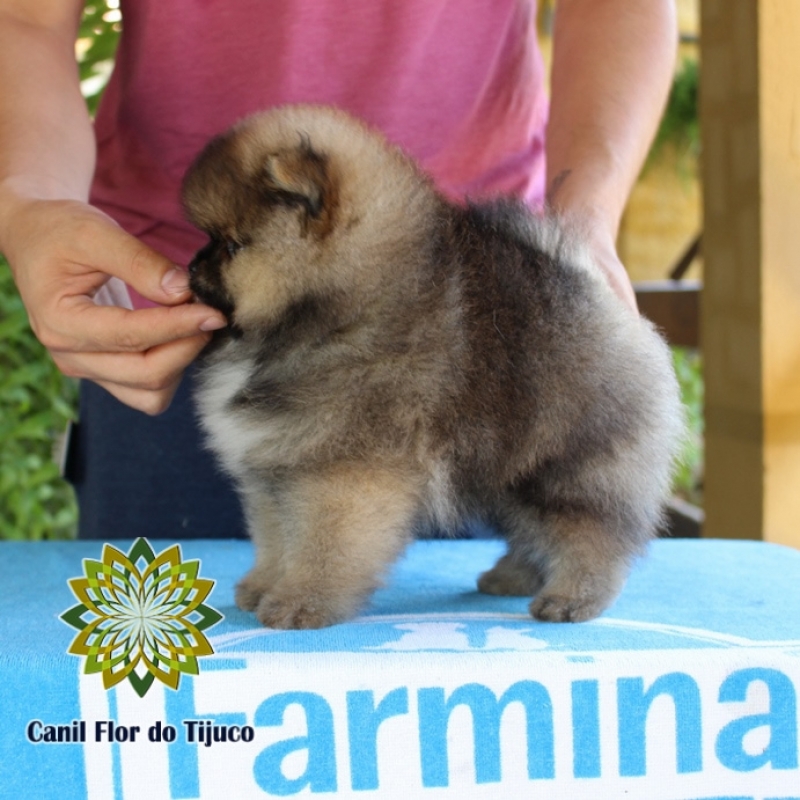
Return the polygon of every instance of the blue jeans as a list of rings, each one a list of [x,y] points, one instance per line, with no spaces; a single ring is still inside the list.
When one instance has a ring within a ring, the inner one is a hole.
[[[151,417],[127,407],[95,384],[83,380],[80,393],[80,421],[72,433],[67,462],[67,477],[76,489],[80,513],[78,536],[83,539],[130,539],[142,536],[154,539],[243,538],[247,535],[239,502],[229,478],[218,469],[211,453],[204,449],[191,398],[193,374],[188,370],[169,409],[160,416]]]

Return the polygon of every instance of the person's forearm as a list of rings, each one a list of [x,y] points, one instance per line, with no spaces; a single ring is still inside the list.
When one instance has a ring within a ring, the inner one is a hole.
[[[548,201],[558,210],[588,217],[616,234],[627,199],[640,170],[658,124],[673,76],[677,39],[674,0],[558,0],[555,20],[551,110],[547,136]]]
[[[25,21],[11,11],[4,10],[0,2],[0,81],[4,87],[0,97],[0,246],[6,246],[14,209],[19,201],[27,199],[65,199],[86,201],[95,162],[95,142],[91,123],[80,91],[74,52],[74,43],[81,3],[60,3],[72,7],[71,11],[63,10],[48,20]]]

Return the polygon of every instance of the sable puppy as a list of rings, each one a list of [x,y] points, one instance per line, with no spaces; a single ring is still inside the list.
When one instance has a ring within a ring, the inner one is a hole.
[[[580,621],[600,614],[619,593],[631,564],[657,529],[682,428],[682,414],[668,349],[650,324],[626,310],[597,269],[552,219],[538,219],[514,200],[462,207],[446,201],[412,162],[377,133],[338,110],[298,105],[256,114],[209,144],[186,176],[183,197],[189,218],[211,238],[189,267],[196,297],[226,313],[231,327],[217,335],[206,353],[196,400],[209,445],[236,481],[256,551],[256,565],[237,586],[236,603],[271,628],[312,628],[341,621],[355,613],[415,531],[431,524],[450,531],[469,518],[481,517],[507,537],[508,553],[477,581],[481,592],[534,596],[530,612],[540,620]]]

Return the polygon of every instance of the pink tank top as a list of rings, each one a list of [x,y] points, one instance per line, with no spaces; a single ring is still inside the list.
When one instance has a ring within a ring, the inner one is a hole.
[[[121,0],[124,29],[114,70],[95,122],[99,153],[91,200],[125,228],[178,264],[186,264],[205,238],[184,220],[179,199],[180,184],[186,169],[207,140],[250,112],[290,102],[326,103],[342,107],[374,125],[421,163],[443,192],[456,199],[513,193],[536,205],[544,192],[544,132],[547,110],[543,69],[535,34],[535,0],[371,0],[361,3],[327,0]],[[150,304],[131,291],[134,306]]]

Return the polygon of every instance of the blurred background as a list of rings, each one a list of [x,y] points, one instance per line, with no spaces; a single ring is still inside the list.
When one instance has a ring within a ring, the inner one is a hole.
[[[620,254],[634,281],[641,283],[640,305],[662,325],[675,327],[669,331],[691,429],[675,485],[676,502],[690,526],[682,532],[697,536],[702,519],[704,476],[703,368],[698,342],[698,296],[703,274],[701,247],[700,130],[698,108],[700,0],[676,0],[680,26],[679,55],[671,94],[658,135],[625,214],[618,243]],[[59,455],[65,426],[77,416],[75,384],[59,374],[29,330],[25,312],[17,295],[7,265],[0,262],[0,495],[0,538],[19,539],[69,538],[75,534],[76,510],[72,492],[59,476]],[[88,0],[76,49],[84,92],[90,111],[94,109],[113,65],[115,46],[122,22],[118,0]],[[548,56],[555,0],[540,0],[537,24],[543,52]]]

